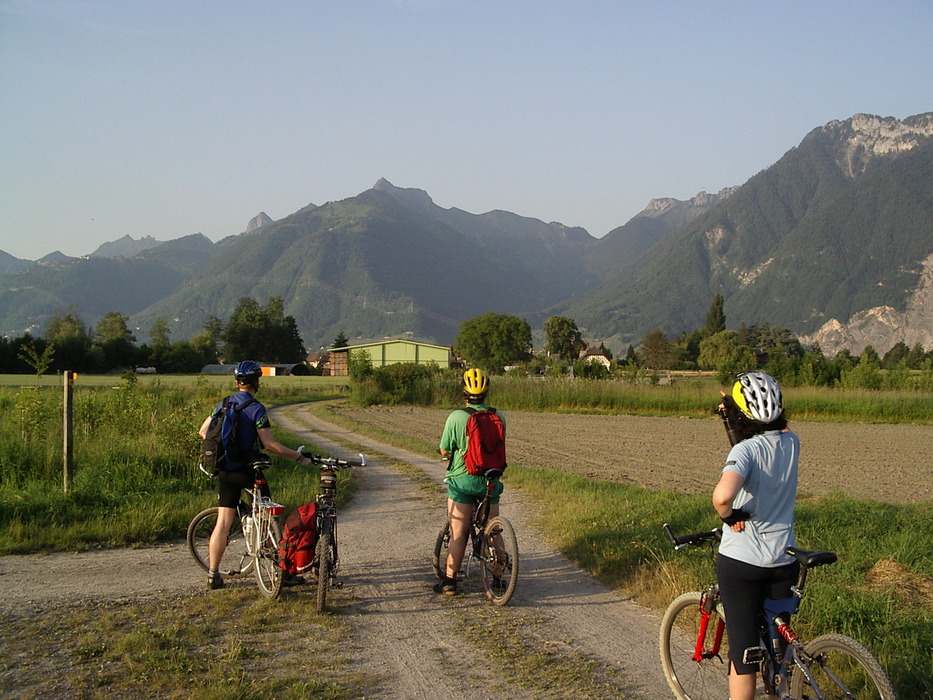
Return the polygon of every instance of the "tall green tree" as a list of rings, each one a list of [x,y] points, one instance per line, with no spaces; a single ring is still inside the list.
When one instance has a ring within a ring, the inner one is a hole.
[[[56,350],[50,369],[58,371],[66,370],[85,371],[94,368],[90,352],[91,346],[91,337],[87,327],[81,319],[77,308],[73,304],[67,312],[62,311],[54,313],[49,320],[43,337],[47,342],[55,344]]]
[[[93,348],[99,359],[98,364],[103,371],[109,371],[113,369],[124,369],[134,366],[139,354],[135,345],[136,338],[128,327],[128,317],[116,311],[111,311],[104,315],[98,322],[93,343]]]
[[[707,337],[726,330],[726,318],[724,312],[724,298],[722,294],[716,294],[714,297],[707,315],[704,335],[708,336]]]
[[[270,297],[265,307],[249,297],[242,297],[225,325],[223,336],[225,344],[224,355],[227,362],[234,362],[246,359],[253,359],[261,361],[294,363],[304,361],[306,353],[294,317],[284,314],[284,305],[280,297]]]
[[[659,329],[654,329],[646,333],[641,342],[637,352],[639,365],[649,369],[669,369],[673,366],[675,359],[672,345],[664,332]]]
[[[344,348],[349,346],[349,341],[342,329],[335,338],[331,346],[332,349]]]
[[[493,373],[501,373],[508,366],[528,361],[531,356],[532,340],[531,329],[527,321],[512,315],[500,314],[491,312],[462,322],[454,343],[455,350],[470,366],[480,368]]]
[[[753,350],[739,342],[737,334],[733,331],[726,330],[704,339],[700,344],[700,353],[698,358],[699,368],[706,370],[714,370],[718,372],[720,380],[724,382],[731,376],[740,371],[757,368],[757,359]]]
[[[586,344],[574,320],[563,316],[551,316],[545,322],[543,326],[545,337],[545,350],[552,355],[559,355],[563,361],[571,363],[575,362],[579,356],[580,352],[586,348]]]

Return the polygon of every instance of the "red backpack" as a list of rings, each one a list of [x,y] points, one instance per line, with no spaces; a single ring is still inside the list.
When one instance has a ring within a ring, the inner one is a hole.
[[[279,544],[279,560],[282,568],[287,574],[298,575],[310,570],[313,560],[317,541],[316,518],[316,503],[312,502],[298,507],[286,519],[282,538]]]
[[[507,466],[505,452],[504,423],[494,408],[479,410],[469,407],[462,409],[469,414],[466,428],[467,436],[467,447],[464,459],[468,473],[474,475],[484,475],[492,469],[504,471]]]

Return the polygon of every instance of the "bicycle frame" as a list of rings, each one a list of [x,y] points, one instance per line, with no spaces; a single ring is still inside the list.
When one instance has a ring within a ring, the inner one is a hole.
[[[882,667],[866,648],[855,640],[838,634],[821,635],[805,645],[788,623],[788,617],[798,612],[809,571],[813,568],[835,562],[837,558],[833,552],[811,551],[790,547],[785,551],[800,563],[800,571],[796,585],[791,586],[791,597],[779,600],[766,599],[762,604],[758,646],[744,650],[743,659],[748,664],[758,664],[766,693],[786,700],[795,697],[825,700],[826,696],[851,698],[862,697],[849,689],[848,681],[877,691],[885,700],[894,698],[894,691]],[[706,698],[721,698],[721,682],[714,679],[717,667],[724,678],[727,666],[720,655],[726,626],[717,583],[700,593],[684,593],[672,602],[662,621],[661,640],[662,665],[669,684],[677,697]],[[666,523],[663,527],[676,550],[689,545],[713,544],[721,538],[719,529],[677,537]],[[697,630],[695,642],[681,636],[679,642],[675,642],[674,628],[684,623]],[[699,623],[690,626],[691,615],[695,616],[699,602]],[[717,658],[721,665],[713,668],[705,662]],[[847,660],[854,660],[856,670],[841,663]],[[692,654],[687,664],[677,662],[678,658],[686,661],[691,646]],[[840,667],[845,678],[840,678]]]

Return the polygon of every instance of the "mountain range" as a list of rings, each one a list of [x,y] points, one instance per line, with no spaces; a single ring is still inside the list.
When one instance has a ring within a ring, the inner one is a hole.
[[[671,336],[701,327],[714,295],[723,294],[728,327],[765,323],[785,327],[831,354],[844,347],[858,353],[868,343],[881,353],[898,341],[933,347],[933,112],[900,120],[861,114],[816,128],[779,160],[739,186],[685,200],[653,199],[643,212],[598,240],[583,229],[497,210],[481,214],[438,207],[424,190],[396,187],[383,178],[357,196],[319,206],[311,204],[276,222],[261,212],[241,233],[213,243],[200,233],[164,241],[126,237],[103,245],[84,258],[68,258],[56,252],[38,261],[22,261],[0,251],[0,333],[40,333],[51,314],[74,308],[91,328],[109,310],[125,314],[142,341],[155,318],[168,318],[174,340],[191,337],[211,315],[226,320],[243,296],[265,303],[269,296],[280,296],[309,349],[326,346],[342,331],[352,342],[388,336],[451,343],[462,320],[488,312],[519,314],[537,331],[549,315],[573,317],[587,339],[619,351],[656,327]]]

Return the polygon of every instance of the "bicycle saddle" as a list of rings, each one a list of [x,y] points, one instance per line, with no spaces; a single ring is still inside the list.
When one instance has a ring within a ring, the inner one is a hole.
[[[813,551],[805,550],[794,547],[789,547],[784,551],[789,555],[795,557],[803,567],[809,568],[832,563],[837,562],[837,556],[835,553],[826,551]]]

